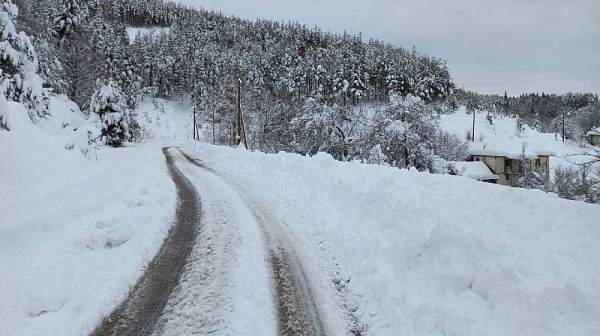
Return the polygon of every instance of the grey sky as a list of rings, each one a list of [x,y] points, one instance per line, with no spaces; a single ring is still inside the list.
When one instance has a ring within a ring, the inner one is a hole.
[[[252,20],[259,18],[300,22],[311,27],[317,25],[325,31],[341,33],[345,30],[353,35],[362,32],[365,42],[371,37],[405,48],[416,46],[417,50],[430,56],[447,60],[451,74],[457,86],[482,93],[491,93],[517,95],[526,92],[564,93],[569,91],[600,93],[600,0],[464,0],[460,1],[434,0],[429,1],[387,0],[360,1],[352,0],[180,0],[184,4],[222,12],[226,14]]]

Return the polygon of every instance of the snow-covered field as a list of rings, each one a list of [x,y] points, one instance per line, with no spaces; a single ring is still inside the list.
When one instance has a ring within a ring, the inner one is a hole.
[[[53,118],[41,127],[20,122],[13,132],[0,131],[0,245],[0,335],[80,335],[88,333],[125,296],[159,246],[174,218],[176,195],[160,149],[165,145],[177,144],[240,186],[270,209],[294,238],[330,328],[336,334],[345,334],[349,319],[366,326],[365,335],[600,335],[600,206],[563,200],[551,194],[482,183],[464,177],[428,174],[379,166],[337,162],[324,153],[311,158],[283,153],[274,156],[191,141],[189,105],[145,99],[136,112],[153,140],[133,147],[99,150],[97,160],[88,160],[75,150],[67,151],[64,145],[84,120],[70,103],[54,99]],[[515,136],[514,123],[505,127],[498,118],[493,129],[482,115],[475,129],[486,130],[485,140],[525,140],[532,146],[553,141],[551,147],[557,154],[574,152],[542,134],[525,132],[521,138]],[[185,172],[201,193],[211,192],[205,210],[216,209],[223,204],[237,204],[233,197],[217,187],[208,190],[207,179],[186,168]],[[442,126],[462,135],[471,123],[459,113],[454,116],[443,116]],[[241,258],[228,278],[235,293],[244,287],[247,268]],[[251,298],[223,304],[223,309],[246,307]],[[269,280],[257,273],[252,275],[257,291]],[[256,238],[245,243],[248,251],[256,251]],[[11,103],[11,109],[19,110],[18,104]],[[224,209],[214,220],[228,213]],[[233,315],[222,321],[235,321]],[[236,215],[244,218],[245,209]]]

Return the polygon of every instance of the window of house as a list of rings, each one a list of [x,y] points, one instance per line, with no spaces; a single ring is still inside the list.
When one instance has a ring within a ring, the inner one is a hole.
[[[480,158],[477,158],[474,160],[479,161],[480,161]]]
[[[541,165],[541,161],[540,159],[536,159],[535,163],[536,167],[540,167]]]

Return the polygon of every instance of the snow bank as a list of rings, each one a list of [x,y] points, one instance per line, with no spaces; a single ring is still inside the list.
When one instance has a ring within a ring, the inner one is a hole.
[[[119,149],[104,148],[98,154],[97,160],[87,160],[79,150],[65,148],[85,145],[90,130],[77,106],[61,95],[50,100],[51,115],[34,125],[24,107],[17,103],[0,101],[3,115],[10,113],[9,130],[0,128],[0,271],[0,335],[22,336],[49,335],[86,335],[119,303],[142,273],[147,263],[156,253],[173,221],[176,203],[175,187],[168,174],[160,144],[149,143],[145,146]]]
[[[5,158],[0,165],[0,176],[3,180],[0,184],[0,208],[47,194],[69,184],[82,180],[96,169],[95,165],[84,157],[80,152],[65,150],[65,140],[73,133],[73,129],[82,124],[85,120],[74,112],[63,110],[65,103],[60,101],[60,96],[52,99],[54,106],[51,117],[39,121],[40,125],[34,125],[31,121],[27,111],[23,105],[13,102],[6,103],[10,110],[9,125],[10,131],[0,130],[0,157]]]
[[[331,294],[321,300],[340,332],[345,329],[344,318],[336,315],[333,306],[352,305],[355,300],[360,308],[353,314],[368,327],[367,335],[600,335],[600,237],[598,229],[599,206],[564,200],[543,192],[491,185],[459,177],[421,173],[384,167],[338,162],[322,153],[310,158],[289,154],[269,155],[192,143],[187,148],[214,169],[239,181],[265,200],[300,241],[310,263],[317,265],[313,280],[318,287],[335,294],[344,284],[359,297],[344,298]]]
[[[101,152],[98,161],[100,166],[99,171],[76,183],[65,186],[45,196],[5,207],[0,204],[0,270],[0,288],[0,335],[22,336],[47,335],[86,335],[121,301],[142,273],[149,260],[156,254],[173,221],[176,202],[175,188],[168,174],[159,145],[148,145],[141,148],[108,149]],[[39,164],[53,170],[67,164],[58,160],[51,154],[35,157]],[[72,166],[70,171],[77,171],[80,167]],[[31,171],[23,164],[22,170]],[[14,160],[23,160],[17,155]],[[0,167],[6,168],[4,162]]]

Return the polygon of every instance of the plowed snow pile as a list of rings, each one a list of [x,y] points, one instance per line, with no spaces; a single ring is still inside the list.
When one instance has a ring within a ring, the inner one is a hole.
[[[234,178],[264,200],[299,240],[312,263],[320,265],[311,277],[317,287],[326,288],[334,281],[345,283],[354,295],[358,309],[354,315],[368,327],[367,335],[599,335],[600,329],[600,206],[559,199],[556,195],[477,182],[464,177],[437,175],[355,163],[340,163],[323,153],[310,158],[289,154],[268,155],[190,142],[187,149],[217,171]],[[329,271],[334,266],[340,270],[339,274]],[[325,305],[336,298],[324,298]],[[341,324],[343,319],[332,319]]]

